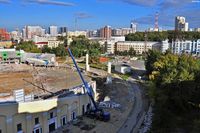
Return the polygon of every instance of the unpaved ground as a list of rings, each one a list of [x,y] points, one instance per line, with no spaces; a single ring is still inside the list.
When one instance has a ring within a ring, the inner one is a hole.
[[[97,92],[100,92],[99,99],[103,100],[105,96],[110,97],[111,101],[113,101],[120,104],[121,106],[121,108],[113,108],[103,109],[111,113],[111,120],[108,122],[104,122],[84,117],[80,119],[80,123],[77,125],[70,124],[68,127],[63,128],[63,129],[58,131],[58,133],[68,133],[66,132],[75,133],[116,133],[126,120],[133,106],[133,95],[131,86],[125,81],[123,81],[118,79],[114,79],[112,84],[107,85],[103,84],[104,80],[100,79],[97,79]],[[95,127],[94,128],[86,130],[80,129],[85,126],[87,125],[92,125]]]
[[[34,67],[22,64],[10,64],[4,65],[0,64],[0,93],[10,93],[11,96],[13,92],[13,90],[20,89],[24,89],[26,94],[32,93],[36,95],[46,93],[37,87],[34,86],[27,82],[30,82],[42,88],[44,88],[52,92],[55,92],[59,90],[70,88],[74,86],[79,86],[77,85],[83,84],[82,83],[77,72],[70,69],[66,69],[62,68],[63,69],[55,68],[34,68]],[[91,79],[87,78],[86,78],[88,82]],[[25,79],[26,81],[23,80]]]
[[[38,83],[43,84],[44,88],[52,92],[56,92],[56,91],[73,87],[82,84],[82,82],[77,72],[70,69],[63,69],[49,68],[47,69],[43,69],[37,70],[37,72],[34,77],[35,77],[35,82]],[[85,79],[88,81],[90,81],[90,79],[86,77]]]
[[[0,64],[0,93],[10,93],[11,96],[13,91],[13,90],[18,89],[22,89],[22,87],[25,91],[25,93],[29,93],[35,89],[35,87],[31,86],[32,85],[26,83],[26,82],[22,80],[25,79],[32,81],[33,79],[33,77],[29,70],[31,70],[32,69],[28,66],[24,65],[20,65],[12,64],[4,65]]]

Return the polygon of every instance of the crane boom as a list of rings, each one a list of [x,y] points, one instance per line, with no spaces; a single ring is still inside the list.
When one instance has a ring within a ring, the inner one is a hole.
[[[87,93],[89,96],[95,108],[95,110],[98,110],[98,108],[92,94],[92,90],[88,83],[87,83],[82,75],[80,70],[78,66],[72,53],[70,49],[71,48],[67,48],[68,51],[70,56],[71,56],[72,60],[74,64],[81,79],[86,89]]]

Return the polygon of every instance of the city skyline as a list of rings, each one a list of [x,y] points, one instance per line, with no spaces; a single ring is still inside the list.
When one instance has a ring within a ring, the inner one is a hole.
[[[143,0],[103,0],[89,0],[86,2],[78,0],[66,0],[68,1],[60,0],[20,0],[16,1],[10,0],[0,0],[0,8],[3,13],[0,18],[0,27],[6,27],[9,31],[18,28],[22,28],[26,25],[39,25],[45,28],[49,27],[51,25],[65,26],[72,30],[76,29],[76,24],[78,30],[92,30],[97,29],[105,25],[109,25],[114,28],[125,27],[130,27],[130,21],[134,20],[138,25],[138,30],[143,30],[154,26],[155,20],[155,13],[158,12],[159,14],[159,20],[158,18],[159,26],[163,29],[174,29],[174,23],[175,16],[184,16],[189,23],[191,28],[195,28],[200,27],[200,19],[194,16],[200,16],[200,14],[198,11],[200,8],[200,2],[196,1],[188,0],[175,0],[177,1],[169,0],[151,0],[147,1]]]

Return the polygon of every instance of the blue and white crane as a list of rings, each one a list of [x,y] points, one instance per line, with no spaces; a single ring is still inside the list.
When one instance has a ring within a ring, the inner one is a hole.
[[[71,50],[69,49],[71,48],[67,48],[67,50],[70,56],[71,57],[74,64],[81,79],[83,83],[84,87],[85,88],[87,93],[90,98],[91,101],[94,106],[94,108],[91,108],[87,113],[87,114],[89,117],[98,119],[104,121],[109,121],[110,119],[110,113],[108,112],[104,112],[102,108],[101,110],[97,105],[94,99],[92,94],[93,92],[93,91],[90,85],[85,80],[81,73],[81,72],[76,62]]]

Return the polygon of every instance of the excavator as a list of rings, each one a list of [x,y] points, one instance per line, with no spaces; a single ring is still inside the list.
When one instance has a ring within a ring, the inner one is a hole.
[[[104,110],[99,108],[96,103],[93,97],[93,90],[90,85],[86,81],[82,75],[80,69],[77,64],[73,55],[72,52],[69,47],[67,48],[66,48],[74,64],[81,79],[85,89],[86,89],[86,91],[90,99],[92,104],[93,104],[93,107],[90,107],[89,111],[86,112],[86,115],[91,118],[94,119],[100,120],[101,121],[105,121],[105,122],[110,120],[110,114],[109,112],[105,112]]]

